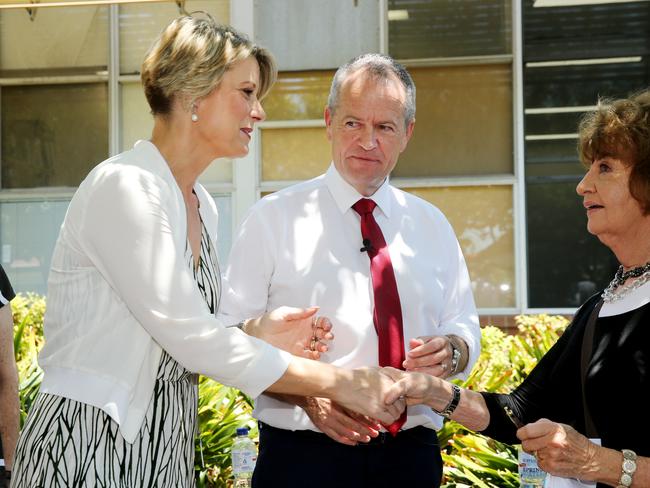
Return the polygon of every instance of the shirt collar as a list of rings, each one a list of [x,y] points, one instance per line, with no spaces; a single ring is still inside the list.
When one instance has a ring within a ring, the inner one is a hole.
[[[377,190],[374,194],[369,197],[364,197],[340,175],[333,163],[331,163],[325,175],[325,182],[338,207],[342,214],[349,210],[360,198],[370,198],[376,203],[382,213],[388,218],[390,217],[391,203],[391,195],[388,177]]]

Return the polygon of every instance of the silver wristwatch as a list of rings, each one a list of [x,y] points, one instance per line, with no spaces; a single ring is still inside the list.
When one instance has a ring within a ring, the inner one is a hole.
[[[637,468],[636,460],[637,456],[635,452],[627,449],[623,449],[622,452],[623,456],[622,467],[622,471],[617,488],[629,488],[632,484],[634,474]]]

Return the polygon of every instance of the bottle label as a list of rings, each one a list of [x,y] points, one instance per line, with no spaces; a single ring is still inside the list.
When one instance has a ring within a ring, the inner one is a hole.
[[[242,473],[252,473],[256,464],[257,454],[252,451],[232,451],[232,463],[233,473],[236,475]]]
[[[538,467],[536,458],[533,456],[524,452],[523,450],[519,449],[518,455],[519,467],[519,473],[521,482],[520,486],[526,488],[539,487],[543,487],[545,483],[546,473]]]

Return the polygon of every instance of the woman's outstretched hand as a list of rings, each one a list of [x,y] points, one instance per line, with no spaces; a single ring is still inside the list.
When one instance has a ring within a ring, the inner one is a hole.
[[[243,327],[244,332],[267,342],[296,356],[315,360],[319,359],[321,354],[327,352],[329,342],[335,337],[331,331],[332,325],[328,318],[317,316],[318,306],[304,309],[284,306],[273,310],[256,319],[247,320]]]

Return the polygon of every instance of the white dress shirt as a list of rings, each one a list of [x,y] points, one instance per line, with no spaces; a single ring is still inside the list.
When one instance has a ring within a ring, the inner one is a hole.
[[[368,254],[361,251],[360,216],[350,207],[362,196],[340,176],[332,164],[326,174],[263,198],[251,210],[242,224],[233,246],[225,276],[221,309],[225,321],[235,322],[284,305],[301,307],[320,306],[318,314],[331,318],[335,338],[323,360],[345,368],[378,365],[378,341],[373,322],[373,292]],[[374,216],[385,237],[394,269],[402,307],[405,349],[411,338],[427,335],[455,334],[463,338],[469,347],[470,357],[465,373],[470,371],[480,352],[480,330],[465,262],[451,226],[441,212],[428,202],[395,188],[386,181],[371,198],[377,203]],[[256,400],[255,417],[271,425],[290,430],[308,429],[317,430],[302,409],[263,395]],[[406,428],[422,425],[439,428],[443,421],[426,406],[410,407]]]
[[[162,348],[185,368],[241,389],[252,395],[258,395],[283,375],[291,359],[290,355],[233,328],[225,328],[210,311],[196,284],[186,258],[186,208],[182,194],[166,162],[155,146],[147,141],[138,141],[133,149],[112,158],[95,167],[82,183],[71,201],[55,247],[48,283],[48,301],[44,324],[45,344],[38,361],[45,372],[40,392],[55,394],[101,408],[119,424],[123,437],[131,443],[138,433],[152,396]],[[201,217],[214,244],[217,226],[216,205],[206,190],[198,183],[194,189],[199,199]]]

